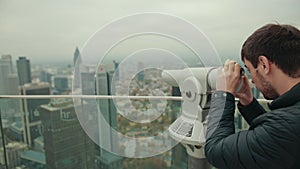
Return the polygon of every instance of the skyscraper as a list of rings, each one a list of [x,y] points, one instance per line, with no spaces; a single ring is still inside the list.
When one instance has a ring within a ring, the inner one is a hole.
[[[112,128],[116,128],[116,113],[115,108],[112,104],[111,100],[105,99],[100,99],[98,101],[101,113],[105,120]],[[110,95],[111,91],[109,82],[111,81],[109,78],[109,74],[103,67],[99,67],[100,70],[97,75],[96,86],[96,91],[98,95]],[[113,149],[113,145],[115,141],[112,137],[112,133],[111,128],[107,128],[101,125],[106,122],[104,122],[100,121],[100,127],[99,125],[100,131],[100,140],[101,144],[105,144],[111,151]]]
[[[22,123],[24,134],[24,142],[30,146],[34,146],[34,139],[35,139],[40,136],[42,131],[40,117],[40,105],[49,103],[50,99],[22,99],[21,102],[22,119]],[[31,84],[26,84],[21,87],[21,95],[50,95],[50,87],[48,83],[29,83]]]
[[[119,72],[119,61],[118,63],[115,59],[113,62],[114,66],[114,70],[115,74],[114,72],[115,76],[114,74],[116,80],[119,80],[119,75],[120,77]]]
[[[13,70],[12,57],[11,55],[3,55],[1,56],[1,60],[2,62],[6,62],[6,63],[9,67],[9,72],[12,73],[13,73]]]
[[[2,55],[0,59],[0,94],[7,95],[14,95],[18,94],[18,84],[17,75],[13,73],[12,60],[12,59],[11,55]],[[16,112],[19,112],[19,102],[18,100],[10,99],[3,99],[0,104],[2,111],[3,114],[10,113],[8,114],[12,115]]]
[[[94,95],[96,94],[95,83],[95,72],[96,66],[90,65],[84,65],[84,63],[81,67],[81,93],[84,95]]]
[[[80,68],[82,64],[81,55],[79,49],[76,47],[73,58],[73,66],[74,70],[73,71],[73,86],[72,86],[75,90],[80,88],[81,79],[80,78]]]
[[[44,70],[40,71],[40,73],[39,78],[41,82],[46,82],[50,84],[50,86],[52,81],[51,78],[53,75],[50,73]]]
[[[44,127],[44,143],[46,159],[46,168],[53,169],[93,169],[95,165],[95,145],[92,141],[87,135],[82,128],[77,118],[74,105],[72,100],[62,99],[57,100],[53,101],[49,104],[41,105],[41,117],[42,123]]]
[[[10,85],[9,76],[10,75],[13,73],[12,62],[12,60],[11,55],[2,55],[0,59],[0,82],[1,80],[0,87],[0,94],[11,94],[9,89]],[[17,88],[16,89],[17,91]]]
[[[72,79],[71,79],[72,77],[68,75],[55,75],[54,78],[54,89],[56,93],[56,94],[60,94],[66,92],[70,92],[71,88],[71,83]]]
[[[86,72],[81,72],[81,82],[82,88],[81,86],[82,92],[82,94],[85,95],[95,95],[95,77],[94,73]]]
[[[77,62],[80,63],[81,63],[81,55],[79,50],[77,46],[74,53],[73,61],[73,65],[74,67]]]
[[[107,169],[119,168],[123,168],[122,165],[122,158],[118,156],[111,153],[112,152],[118,152],[119,145],[118,141],[116,137],[113,133],[113,130],[117,130],[117,111],[115,106],[113,102],[113,100],[101,99],[98,102],[102,116],[103,116],[105,121],[109,124],[110,128],[103,126],[104,121],[97,122],[99,123],[99,134],[100,138],[99,138],[101,146],[102,145],[106,145],[107,151],[103,149],[100,150],[100,168]],[[102,65],[98,67],[98,71],[96,79],[96,93],[99,95],[111,95],[112,93],[112,80],[114,72],[112,71],[106,71],[104,65]]]
[[[16,63],[17,63],[17,69],[19,80],[19,85],[21,86],[27,83],[31,83],[31,75],[30,60],[25,57],[19,57],[19,58]]]
[[[13,95],[18,95],[19,93],[18,82],[18,78],[17,74],[13,73],[14,74],[9,74],[8,77],[8,85],[9,83],[8,90],[8,94]]]

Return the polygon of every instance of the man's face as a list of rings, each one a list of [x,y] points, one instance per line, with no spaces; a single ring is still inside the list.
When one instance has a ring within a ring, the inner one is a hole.
[[[275,99],[279,96],[278,91],[277,93],[275,89],[272,85],[267,79],[265,75],[262,71],[259,66],[256,68],[253,67],[252,63],[246,59],[244,60],[245,66],[251,75],[252,77],[251,83],[255,84],[256,88],[261,92],[266,99],[271,100]]]

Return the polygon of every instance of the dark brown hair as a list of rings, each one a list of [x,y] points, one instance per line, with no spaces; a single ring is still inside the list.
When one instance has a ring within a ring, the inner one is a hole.
[[[246,59],[251,62],[255,69],[258,64],[258,57],[262,55],[266,57],[272,62],[276,64],[283,72],[291,77],[300,77],[300,32],[297,28],[290,25],[272,24],[268,24],[256,30],[250,37],[249,35],[248,39],[243,44],[241,52],[241,56],[242,60]]]

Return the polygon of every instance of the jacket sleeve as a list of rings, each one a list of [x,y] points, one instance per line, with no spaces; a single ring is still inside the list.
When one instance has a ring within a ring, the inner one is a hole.
[[[261,106],[255,98],[253,98],[253,100],[249,105],[245,106],[241,105],[239,101],[238,106],[238,108],[241,114],[249,125],[251,125],[253,120],[257,117],[265,113],[266,113],[265,109]]]
[[[234,97],[231,93],[217,92],[213,94],[208,120],[208,124],[206,136],[205,154],[209,162],[217,168],[232,169],[278,169],[289,168],[293,165],[295,158],[289,150],[293,149],[292,146],[298,147],[297,142],[298,138],[290,131],[292,129],[281,125],[288,125],[286,121],[281,119],[279,116],[273,116],[267,117],[258,125],[252,129],[235,133],[234,120],[234,112],[235,106]],[[261,116],[268,116],[269,112]]]

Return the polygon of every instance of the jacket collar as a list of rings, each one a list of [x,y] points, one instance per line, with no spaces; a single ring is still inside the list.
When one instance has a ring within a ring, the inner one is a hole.
[[[280,96],[274,100],[269,104],[269,108],[272,110],[277,109],[283,107],[287,107],[293,105],[298,102],[300,101],[300,83],[299,83],[294,86],[287,92]]]

